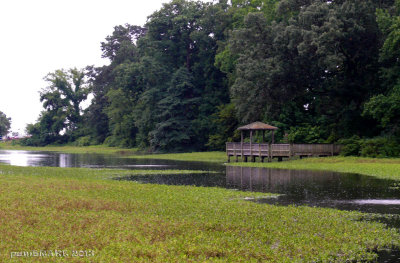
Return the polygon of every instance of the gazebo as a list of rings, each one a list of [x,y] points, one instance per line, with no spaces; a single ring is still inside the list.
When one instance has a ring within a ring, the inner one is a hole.
[[[260,122],[253,122],[253,123],[240,127],[236,130],[241,130],[241,140],[240,144],[238,143],[227,143],[227,148],[228,162],[230,161],[229,156],[236,156],[236,162],[239,155],[243,160],[247,162],[247,157],[250,156],[254,162],[256,156],[260,157],[263,162],[265,156],[271,158],[270,148],[269,144],[273,144],[274,144],[274,131],[279,128]],[[262,130],[262,141],[259,145],[258,143],[254,144],[253,141],[253,132]],[[265,131],[272,131],[270,143],[265,143]],[[244,143],[244,132],[249,130],[250,134],[250,143]]]
[[[255,162],[255,158],[259,157],[262,163],[266,157],[269,162],[274,158],[278,158],[278,162],[285,158],[291,158],[297,156],[301,157],[314,156],[331,156],[339,154],[342,145],[328,144],[301,144],[285,143],[275,144],[274,139],[274,132],[279,128],[260,122],[255,122],[238,128],[241,132],[241,142],[226,142],[226,151],[229,163],[231,156],[235,157],[237,163],[240,156],[243,161],[247,162],[247,158],[250,157],[253,162]],[[253,131],[262,131],[262,143],[253,143]],[[244,131],[250,131],[250,142],[244,142]],[[271,131],[271,138],[270,142],[265,142],[265,131]]]
[[[265,131],[271,130],[272,131],[271,138],[271,143],[274,144],[274,131],[278,129],[279,128],[260,122],[254,122],[252,123],[244,126],[238,127],[240,128],[236,129],[241,131],[241,142],[243,145],[243,131],[250,131],[250,144],[252,143],[252,139],[253,131],[261,130],[263,132],[263,136],[262,141],[263,143],[265,140]]]

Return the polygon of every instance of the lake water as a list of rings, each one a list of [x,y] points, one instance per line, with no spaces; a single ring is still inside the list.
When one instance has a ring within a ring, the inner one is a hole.
[[[221,187],[246,191],[264,192],[282,194],[277,198],[257,199],[257,202],[281,205],[305,205],[312,206],[329,207],[346,210],[355,210],[372,213],[395,214],[400,214],[400,182],[391,180],[378,179],[374,177],[355,174],[349,174],[330,172],[294,170],[241,167],[227,166],[225,169],[225,173],[219,172],[215,174],[208,173],[179,175],[136,175],[120,178],[123,180],[131,180],[146,183],[152,183],[172,185],[189,185],[211,187]]]
[[[140,159],[128,158],[116,155],[96,154],[75,154],[52,152],[31,151],[9,150],[0,150],[0,162],[17,166],[39,166],[62,167],[102,168],[127,169],[150,169],[154,170],[163,169],[174,169],[216,171],[221,171],[225,169],[222,165],[210,163],[186,162],[166,160]]]
[[[144,169],[161,170],[166,169],[189,170],[200,170],[205,172],[200,174],[158,175],[134,175],[117,179],[136,181],[143,183],[152,183],[172,185],[190,185],[208,187],[222,187],[236,190],[277,193],[281,195],[276,198],[257,199],[257,202],[280,205],[302,205],[334,208],[344,210],[354,210],[385,215],[379,220],[392,227],[400,228],[400,181],[380,179],[374,177],[355,174],[347,174],[331,172],[275,169],[226,166],[219,164],[195,162],[184,162],[164,160],[126,158],[112,155],[90,154],[72,154],[49,152],[19,151],[6,151],[0,151],[0,162],[20,166],[39,166],[72,167],[135,169]],[[379,262],[400,262],[400,251],[392,253],[382,254]]]

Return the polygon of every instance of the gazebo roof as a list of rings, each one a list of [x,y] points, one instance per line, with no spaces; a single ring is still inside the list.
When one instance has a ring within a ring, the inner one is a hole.
[[[253,123],[240,127],[236,130],[276,130],[279,128],[260,122],[253,122]]]

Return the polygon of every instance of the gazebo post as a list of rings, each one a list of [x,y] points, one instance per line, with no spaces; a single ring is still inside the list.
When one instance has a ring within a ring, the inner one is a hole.
[[[243,152],[243,130],[241,130],[241,160],[243,163],[243,157],[244,159]]]
[[[274,130],[272,130],[272,141],[271,139],[273,145],[274,143]]]
[[[262,130],[262,143],[266,142],[265,141],[265,130]]]
[[[253,130],[250,130],[250,155],[251,161],[253,161],[252,148],[252,136]]]

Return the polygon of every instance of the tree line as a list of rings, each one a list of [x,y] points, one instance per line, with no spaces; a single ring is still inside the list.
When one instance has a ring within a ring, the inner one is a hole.
[[[137,147],[159,151],[215,150],[224,148],[225,142],[238,139],[237,126],[256,121],[263,121],[278,127],[277,140],[282,142],[329,143],[352,139],[356,141],[383,138],[383,144],[392,144],[400,139],[400,1],[364,0],[236,0],[207,3],[199,1],[173,0],[149,16],[146,25],[119,25],[101,44],[102,56],[110,61],[108,65],[100,67],[89,66],[84,69],[58,70],[46,76],[48,86],[42,89],[40,98],[44,108],[37,122],[28,126],[27,131],[33,136],[23,142],[32,145],[73,142],[79,145],[102,144],[125,147]],[[82,111],[81,104],[90,93],[93,97],[90,106]]]

